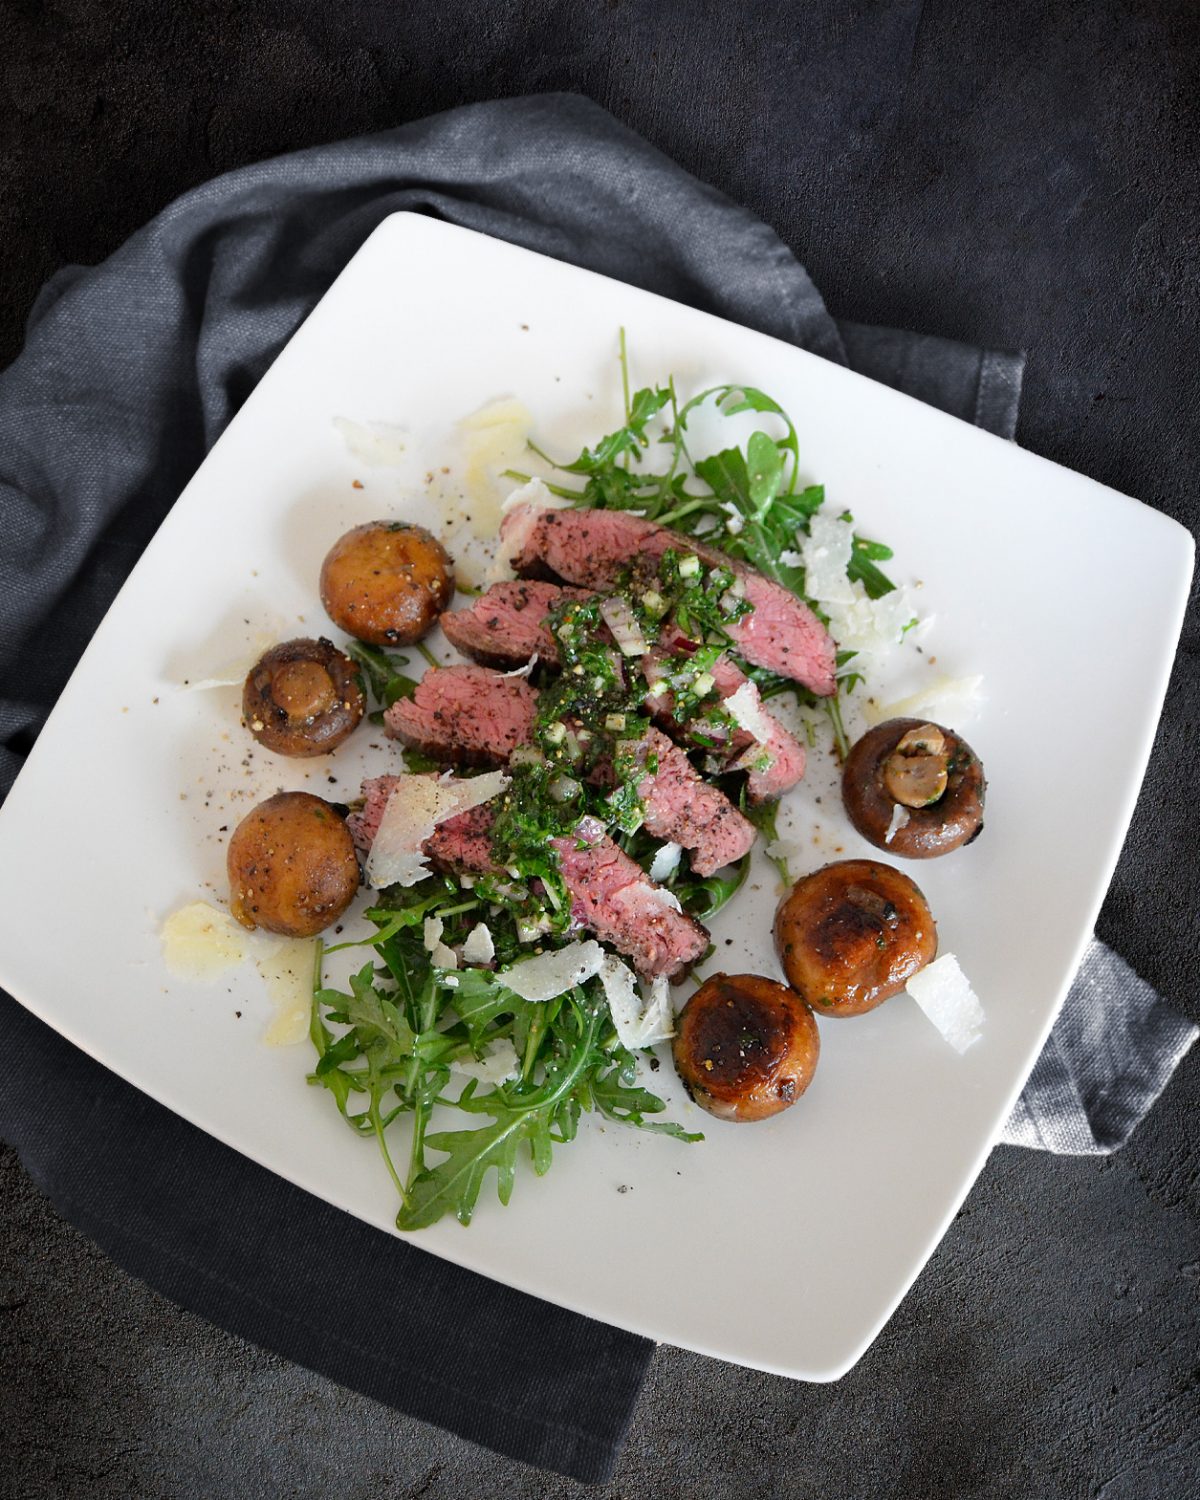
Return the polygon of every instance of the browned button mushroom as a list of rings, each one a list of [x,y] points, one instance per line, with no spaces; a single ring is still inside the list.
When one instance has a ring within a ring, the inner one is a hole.
[[[278,793],[252,810],[233,832],[226,855],[233,916],[244,925],[291,937],[311,937],[338,919],[350,904],[359,886],[359,869],[351,837],[342,818],[330,804],[306,792]]]
[[[690,1096],[697,1104],[721,1119],[739,1122],[763,1119],[789,1107],[809,1087],[819,1056],[819,1035],[811,1010],[797,994],[775,981],[759,976],[718,974],[708,979],[690,998],[679,1015],[673,1049],[675,1065]]]
[[[851,1016],[868,1011],[902,989],[910,978],[933,958],[937,949],[936,927],[924,897],[910,877],[887,865],[871,860],[849,860],[832,863],[798,881],[777,910],[774,940],[787,981],[820,1015]]]
[[[285,756],[306,757],[329,752],[344,741],[362,719],[366,704],[355,664],[327,640],[301,639],[278,644],[263,655],[248,675],[243,690],[243,719],[253,736],[268,749]]]
[[[981,760],[953,730],[913,718],[889,720],[866,733],[852,748],[843,770],[842,791],[846,811],[859,834],[878,847],[909,858],[927,858],[945,853],[973,840],[982,829],[986,785]]]
[[[449,603],[455,588],[450,558],[439,542],[426,529],[410,523],[381,521],[360,525],[341,537],[329,552],[320,571],[320,594],[327,613],[339,627],[358,640],[379,646],[411,644],[426,634]]]

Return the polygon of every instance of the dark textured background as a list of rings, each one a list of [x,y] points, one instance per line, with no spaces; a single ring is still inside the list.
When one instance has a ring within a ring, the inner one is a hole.
[[[1140,498],[1198,527],[1200,8],[1193,3],[742,5],[512,0],[403,6],[390,0],[220,0],[202,5],[135,0],[0,0],[0,364],[18,352],[24,316],[41,281],[63,262],[95,262],[185,187],[263,155],[387,126],[466,100],[552,89],[580,90],[775,226],[811,270],[834,314],[1029,351],[1020,442]],[[606,1500],[681,1497],[1001,1496],[1192,1497],[1200,1493],[1198,1295],[1200,1288],[1200,1061],[1192,1057],[1126,1151],[1108,1162],[997,1151],[930,1266],[863,1363],[835,1387],[807,1387],[661,1349]],[[581,1495],[588,1491],[490,1456],[245,1345],[148,1293],[54,1215],[7,1152],[0,1155],[0,1492],[36,1497],[362,1495],[456,1500]],[[1099,932],[1184,1011],[1197,1017],[1196,791],[1197,629],[1188,623],[1155,755]]]

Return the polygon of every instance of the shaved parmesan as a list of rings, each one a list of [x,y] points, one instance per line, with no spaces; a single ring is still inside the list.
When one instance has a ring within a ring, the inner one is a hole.
[[[277,643],[283,631],[282,623],[280,628],[272,632],[262,631],[256,633],[246,651],[214,670],[211,675],[201,679],[191,678],[181,685],[188,691],[203,691],[227,687],[241,687],[249,673],[264,653]]]
[[[501,1084],[520,1076],[520,1064],[513,1042],[507,1038],[501,1038],[489,1046],[482,1059],[453,1059],[449,1065],[451,1071],[488,1084]]]
[[[563,508],[569,505],[569,501],[553,495],[541,478],[534,478],[510,492],[501,506],[501,514],[506,515],[519,506],[526,505],[545,508]],[[535,513],[532,521],[538,520]]]
[[[900,642],[906,629],[917,616],[907,588],[898,588],[878,599],[872,600],[861,583],[857,581],[849,585],[850,601],[831,602],[818,598],[830,621],[830,630],[842,650],[854,650],[859,655],[886,656]]]
[[[655,981],[648,995],[639,992],[635,976],[625,963],[615,956],[608,955],[598,971],[620,1043],[630,1050],[638,1050],[668,1039],[674,1034],[674,1021],[670,1004],[668,982],[661,977]]]
[[[295,1045],[307,1039],[311,1022],[312,978],[316,947],[315,942],[290,940],[280,945],[271,955],[258,958],[256,965],[275,1010],[275,1015],[263,1034],[264,1044],[271,1046]]]
[[[683,846],[674,842],[666,842],[658,849],[648,870],[649,878],[656,882],[662,882],[669,878],[679,866]]]
[[[501,675],[507,678],[528,678],[531,674],[539,659],[537,652],[522,666],[503,672]]]
[[[586,940],[525,960],[502,972],[499,977],[505,986],[527,1001],[540,1002],[556,998],[599,973],[606,956],[600,944],[592,940]]]
[[[980,1001],[972,990],[954,955],[949,952],[921,970],[908,981],[907,991],[949,1044],[959,1053],[964,1053],[981,1035],[985,1017]]]
[[[671,1038],[675,1033],[675,1019],[670,997],[670,984],[665,975],[658,975],[648,985],[644,980],[639,983],[645,1007],[639,1032],[642,1046],[651,1046]]]
[[[509,776],[497,771],[462,780],[415,775],[400,776],[385,807],[366,865],[367,883],[376,889],[393,884],[412,886],[430,872],[422,847],[441,821],[492,800],[509,785]]]
[[[680,901],[668,888],[661,886],[656,886],[647,891],[647,898],[653,900],[659,905],[677,912],[681,911]]]
[[[521,403],[510,398],[490,403],[457,423],[464,447],[463,500],[466,507],[465,521],[480,541],[492,539],[499,527],[501,496],[508,487],[503,472],[522,464],[527,454],[528,437],[533,423],[532,413]]]
[[[732,535],[739,535],[744,528],[745,518],[735,501],[720,502],[720,507],[726,516],[726,529]]]
[[[903,804],[897,803],[894,806],[889,826],[885,834],[885,843],[890,845],[896,833],[910,821],[910,812]]]
[[[891,704],[873,711],[871,717],[878,716],[879,722],[892,718],[931,715],[960,722],[973,716],[982,702],[982,674],[956,678],[939,676],[916,692]]]
[[[808,535],[802,539],[801,555],[805,573],[805,587],[809,596],[823,604],[839,603],[846,604],[853,602],[853,588],[846,571],[852,556],[853,530],[851,524],[818,511],[811,517]]]
[[[495,949],[493,937],[487,924],[480,922],[469,933],[462,947],[462,957],[466,963],[474,965],[487,965],[495,958]]]
[[[604,993],[621,1044],[632,1049],[637,1045],[635,1038],[643,1008],[637,989],[635,975],[621,960],[609,954],[604,960],[599,972]]]
[[[765,745],[771,740],[774,727],[769,716],[763,708],[757,686],[748,680],[739,686],[735,692],[722,700],[721,707],[727,711],[738,725],[753,737],[759,745]]]
[[[213,979],[245,959],[250,935],[229,913],[198,899],[173,912],[163,923],[160,930],[164,959],[168,970],[177,977],[205,981]]]
[[[850,523],[819,512],[811,518],[809,534],[801,539],[801,553],[780,555],[785,564],[805,566],[805,589],[809,597],[819,603],[829,618],[831,632],[841,649],[864,655],[886,655],[897,644],[916,616],[908,590],[899,587],[873,601],[860,581],[850,579],[847,574],[853,551],[853,529]]]
[[[423,925],[423,945],[430,954],[433,965],[439,968],[452,970],[458,968],[458,957],[454,950],[442,942],[444,923],[439,917],[425,918]]]
[[[405,461],[408,434],[405,429],[390,423],[375,421],[364,424],[342,417],[335,417],[333,423],[351,455],[372,467],[402,467]]]

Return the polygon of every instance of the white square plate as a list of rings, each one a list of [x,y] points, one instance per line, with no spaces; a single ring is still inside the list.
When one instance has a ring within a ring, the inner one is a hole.
[[[805,474],[896,549],[895,576],[921,580],[946,661],[985,676],[987,704],[968,734],[989,772],[988,830],[970,850],[909,868],[930,898],[945,948],[955,950],[988,1012],[984,1039],[959,1058],[905,999],[851,1022],[822,1022],[822,1062],[811,1091],[791,1112],[748,1128],[714,1123],[685,1102],[668,1062],[655,1077],[675,1116],[708,1130],[701,1146],[588,1123],[543,1180],[524,1169],[508,1210],[486,1188],[471,1228],[445,1221],[413,1238],[419,1247],[582,1313],[702,1352],[804,1379],[836,1379],[860,1356],[918,1273],[970,1187],[1051,1026],[1110,879],[1151,746],[1191,576],[1192,538],[1147,507],[791,346],[629,287],[429,219],[401,214],[375,232],[270,370],[174,507],[92,641],[0,816],[0,983],[79,1047],[200,1127],[329,1202],[391,1231],[394,1197],[374,1147],[352,1138],[323,1091],[305,1086],[309,1050],[260,1044],[269,1006],[252,966],[208,987],[176,980],[164,968],[157,928],[166,912],[202,893],[224,891],[222,834],[258,799],[285,785],[349,798],[362,772],[388,768],[395,752],[363,729],[328,764],[249,757],[235,690],[189,693],[178,686],[237,655],[262,628],[290,636],[328,629],[315,592],[321,557],[344,528],[381,512],[437,520],[424,473],[457,418],[503,394],[517,395],[537,417],[539,438],[564,454],[611,427],[620,409],[614,338],[624,324],[645,381],[673,372],[683,390],[741,380],[773,392],[797,422]],[[767,866],[715,925],[724,967],[777,973],[769,936],[776,889]],[[415,483],[352,458],[332,419],[399,421],[408,429]],[[827,805],[811,861],[870,851]]]

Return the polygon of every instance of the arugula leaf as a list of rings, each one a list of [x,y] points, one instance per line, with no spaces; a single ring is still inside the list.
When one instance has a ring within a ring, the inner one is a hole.
[[[765,846],[775,842],[778,837],[777,821],[778,817],[778,803],[769,801],[757,804],[751,804],[744,789],[741,800],[741,809],[744,814],[755,826],[763,836]],[[790,887],[793,883],[788,864],[786,859],[768,853],[768,857],[776,867],[785,885]]]
[[[346,654],[360,666],[367,687],[373,700],[381,710],[386,710],[401,698],[411,697],[416,690],[417,682],[399,670],[408,664],[410,659],[402,655],[390,654],[377,647],[356,641],[349,641],[345,648]]]
[[[472,1079],[457,1100],[458,1108],[491,1116],[493,1123],[475,1129],[436,1133],[426,1137],[425,1147],[445,1154],[445,1160],[413,1177],[396,1221],[398,1229],[411,1230],[424,1227],[451,1211],[463,1225],[470,1224],[486,1172],[496,1169],[499,1200],[506,1205],[512,1193],[518,1146],[528,1139],[535,1169],[543,1173],[550,1166],[554,1125],[561,1105],[591,1065],[602,1012],[599,1007],[585,1011],[576,998],[569,1007],[570,1031],[560,1028],[556,1040],[567,1045],[565,1051],[547,1063],[545,1082],[532,1088],[498,1089],[479,1097]]]
[[[847,569],[849,579],[861,581],[869,597],[874,600],[893,591],[895,586],[880,569],[875,566],[876,561],[890,560],[894,554],[886,545],[866,540],[855,534],[852,544],[851,556]]]
[[[784,465],[779,446],[764,432],[756,432],[751,435],[747,447],[747,467],[749,474],[749,498],[753,505],[755,517],[760,519],[777,495],[782,484],[784,473]]]
[[[588,1090],[591,1102],[604,1117],[615,1122],[666,1135],[688,1142],[696,1142],[705,1139],[701,1132],[689,1132],[676,1122],[646,1120],[645,1115],[661,1113],[666,1107],[660,1097],[635,1084],[636,1072],[633,1058],[626,1052],[623,1057],[607,1070],[596,1072],[589,1081]]]
[[[475,969],[456,970],[457,983],[453,995],[454,1010],[467,1029],[473,1047],[479,1051],[490,1038],[489,1031],[502,1016],[511,1014],[526,1003],[503,986],[490,971]]]
[[[703,459],[697,460],[693,466],[697,477],[709,486],[717,500],[733,504],[744,513],[751,509],[750,477],[745,458],[740,449],[729,448]]]
[[[630,455],[640,459],[642,451],[647,445],[646,428],[651,420],[670,402],[672,393],[669,387],[655,389],[647,388],[638,391],[634,394],[625,426],[605,436],[591,449],[585,447],[573,463],[555,465],[564,472],[593,475],[609,469],[624,455]]]
[[[490,1126],[450,1132],[437,1132],[426,1136],[426,1147],[446,1154],[446,1160],[434,1168],[422,1171],[413,1181],[395,1222],[400,1230],[411,1231],[429,1226],[451,1211],[463,1226],[470,1224],[486,1172],[495,1167],[498,1179],[497,1187],[500,1203],[508,1205],[514,1185],[518,1146],[529,1130],[534,1118],[528,1112],[507,1110],[497,1105],[497,1117]]]

